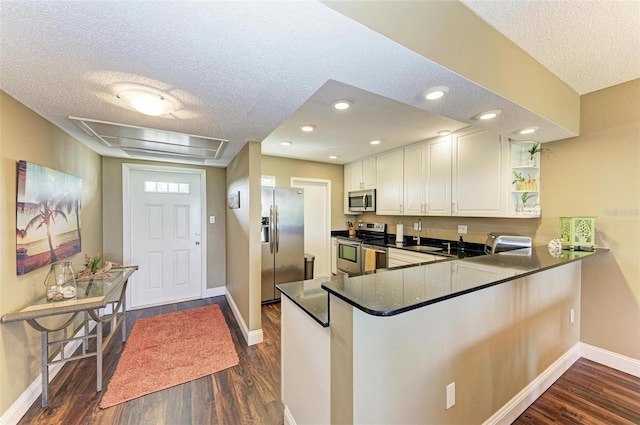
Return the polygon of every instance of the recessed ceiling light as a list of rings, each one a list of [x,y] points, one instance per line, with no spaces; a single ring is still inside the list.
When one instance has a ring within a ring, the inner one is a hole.
[[[443,136],[450,135],[451,133],[451,131],[449,130],[443,130],[438,132],[438,135]]]
[[[279,143],[284,146],[288,146],[292,145],[292,142],[290,141],[283,141]]]
[[[449,88],[445,86],[437,86],[429,89],[423,93],[424,97],[428,100],[436,100],[442,98],[449,90]]]
[[[525,135],[526,134],[531,134],[537,131],[538,127],[531,127],[529,128],[523,129],[517,132],[519,134]]]
[[[494,118],[498,116],[501,112],[500,110],[490,110],[479,114],[474,117],[475,119],[484,120],[489,120]]]
[[[312,124],[305,124],[300,126],[300,129],[305,132],[311,132],[315,130],[316,126]]]
[[[329,155],[329,159],[336,159],[339,157],[335,155],[331,155],[330,157]]]
[[[382,142],[379,140],[373,140],[369,142],[371,145],[378,145]]]
[[[134,88],[119,92],[116,96],[129,104],[135,110],[144,114],[152,116],[158,116],[168,114],[176,110],[176,106],[165,96],[157,92],[140,88]]]
[[[333,107],[338,110],[345,110],[349,108],[353,103],[352,101],[345,99],[339,99],[341,100],[337,100],[333,103]]]

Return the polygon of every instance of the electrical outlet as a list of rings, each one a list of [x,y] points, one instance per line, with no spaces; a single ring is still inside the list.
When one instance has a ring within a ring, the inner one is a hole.
[[[461,234],[467,234],[467,225],[458,225],[458,233]]]
[[[575,319],[575,311],[576,310],[572,309],[570,311],[570,323],[573,324]]]
[[[453,382],[446,386],[446,409],[449,409],[455,405],[455,382]]]
[[[215,224],[215,216],[210,216],[209,219],[209,223],[211,224]]]

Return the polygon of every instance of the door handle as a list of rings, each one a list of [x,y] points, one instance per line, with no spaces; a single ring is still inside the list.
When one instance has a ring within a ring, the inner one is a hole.
[[[280,226],[279,219],[279,208],[276,204],[276,235],[275,248],[275,252],[278,253],[279,251],[279,230]]]
[[[273,215],[273,205],[270,206],[269,221],[269,225],[271,233],[269,240],[270,253],[273,254],[274,250],[274,235],[275,237],[273,230],[274,226]]]

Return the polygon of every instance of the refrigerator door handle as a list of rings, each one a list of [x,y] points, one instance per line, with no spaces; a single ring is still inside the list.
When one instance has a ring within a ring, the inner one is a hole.
[[[273,229],[274,224],[273,217],[273,205],[271,205],[270,208],[270,215],[269,217],[270,229],[271,234],[269,238],[269,245],[270,253],[273,254],[274,250],[274,241],[273,234],[274,236]]]
[[[276,206],[276,222],[275,220],[276,225],[275,236],[276,236],[275,245],[275,252],[278,253],[279,251],[280,222],[279,221],[279,209],[277,205]]]

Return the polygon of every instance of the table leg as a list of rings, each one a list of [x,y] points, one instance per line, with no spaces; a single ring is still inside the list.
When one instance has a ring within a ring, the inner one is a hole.
[[[42,385],[42,407],[48,407],[48,333],[45,331],[41,331],[41,363]]]
[[[126,312],[126,292],[123,296],[122,307],[122,313],[123,317],[122,318],[122,322],[121,327],[122,325],[122,343],[126,342],[127,336]]]
[[[96,327],[97,325],[97,351],[96,355],[97,361],[97,392],[101,392],[102,388],[102,351],[103,323],[98,321]]]

